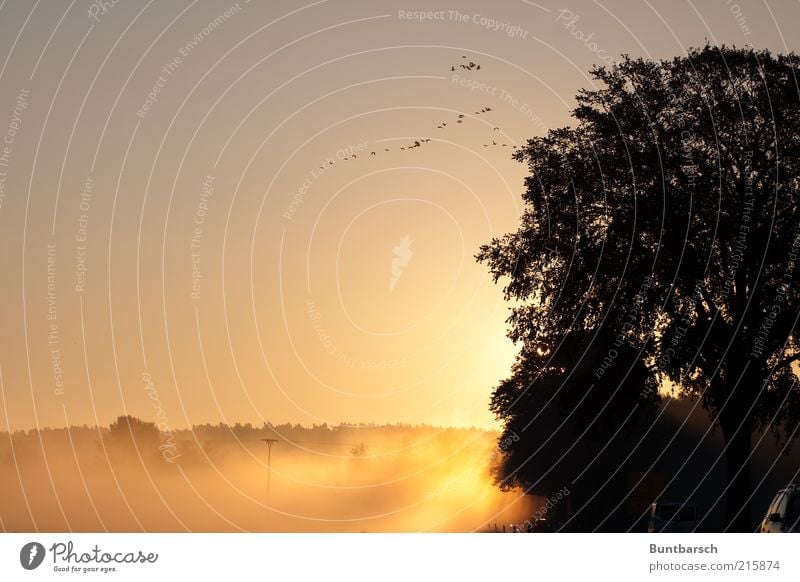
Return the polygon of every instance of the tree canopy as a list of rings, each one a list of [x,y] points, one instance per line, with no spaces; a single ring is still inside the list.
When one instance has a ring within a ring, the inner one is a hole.
[[[751,433],[769,427],[782,439],[796,435],[800,398],[794,364],[800,357],[797,328],[800,300],[797,283],[800,248],[800,95],[797,57],[761,50],[706,46],[665,62],[623,57],[617,65],[592,70],[595,87],[578,92],[573,124],[527,141],[515,156],[530,167],[523,195],[525,205],[518,230],[483,245],[476,259],[485,263],[512,303],[508,334],[521,348],[511,375],[493,393],[492,408],[509,431],[521,428],[552,401],[580,408],[585,424],[614,428],[628,418],[652,413],[662,384],[669,380],[685,396],[699,397],[723,432],[728,475],[726,529],[749,529]],[[534,484],[542,471],[535,463],[517,459],[504,465],[502,474],[524,485]],[[551,399],[540,399],[545,390],[554,391]]]

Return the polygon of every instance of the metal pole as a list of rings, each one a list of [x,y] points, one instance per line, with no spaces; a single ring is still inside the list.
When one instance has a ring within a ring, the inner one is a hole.
[[[272,439],[264,438],[260,439],[267,444],[268,448],[268,468],[267,491],[267,503],[269,503],[270,494],[271,476],[271,453],[272,445],[277,442],[277,439]]]
[[[268,442],[268,472],[267,495],[267,501],[269,502],[270,493],[271,479],[271,456],[272,442]]]

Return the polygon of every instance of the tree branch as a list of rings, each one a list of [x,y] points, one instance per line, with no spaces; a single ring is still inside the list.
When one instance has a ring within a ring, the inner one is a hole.
[[[792,363],[796,361],[800,361],[800,352],[799,352],[791,356],[788,356],[779,361],[775,366],[776,369]]]
[[[712,311],[714,314],[719,313],[719,309],[713,301],[704,285],[698,285],[701,295],[708,307],[708,311]]]

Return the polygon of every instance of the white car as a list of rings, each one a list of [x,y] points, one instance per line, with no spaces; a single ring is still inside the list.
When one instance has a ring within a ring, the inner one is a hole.
[[[781,533],[800,532],[800,487],[794,485],[791,485],[781,490],[776,494],[768,508],[766,515],[762,521],[759,529],[760,533]]]
[[[697,518],[698,512],[696,505],[677,502],[664,502],[660,501],[652,504],[650,512],[650,518],[648,528],[648,533],[682,533],[693,532],[696,528],[698,524]]]

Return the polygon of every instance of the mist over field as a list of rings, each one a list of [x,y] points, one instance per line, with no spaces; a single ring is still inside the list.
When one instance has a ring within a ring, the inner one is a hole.
[[[109,427],[75,427],[0,433],[0,520],[5,531],[252,531],[311,532],[484,531],[496,524],[520,523],[534,512],[537,498],[521,495],[520,491],[502,492],[494,484],[489,471],[500,455],[496,433],[473,429],[394,425],[378,426],[298,426],[203,425],[168,433],[159,432],[154,425],[123,416]],[[271,456],[271,479],[267,470],[268,448],[262,438],[276,439]]]

